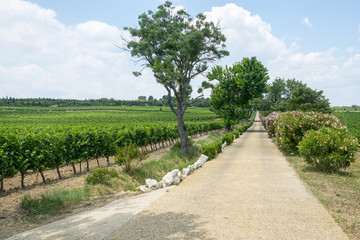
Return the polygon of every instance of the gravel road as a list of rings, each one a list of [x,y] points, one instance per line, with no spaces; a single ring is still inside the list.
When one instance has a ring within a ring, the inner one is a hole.
[[[9,239],[143,239],[263,239],[308,239],[314,240],[329,239],[333,240],[348,239],[331,217],[300,180],[295,172],[281,153],[268,137],[258,120],[251,128],[215,159],[207,163],[170,191],[160,190],[112,203],[104,207],[73,216],[15,236]]]
[[[260,122],[255,122],[253,126],[215,159],[207,163],[201,168],[187,178],[180,185],[164,195],[114,233],[107,239],[231,239],[288,239],[318,239],[348,239],[341,229],[299,179],[295,172],[281,153],[268,137]]]

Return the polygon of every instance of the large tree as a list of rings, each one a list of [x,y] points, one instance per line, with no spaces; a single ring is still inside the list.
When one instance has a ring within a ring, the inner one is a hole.
[[[203,87],[212,89],[211,99],[210,101],[212,109],[224,120],[227,130],[231,131],[231,126],[237,122],[241,116],[245,116],[240,112],[248,112],[249,101],[262,95],[265,91],[266,83],[269,78],[268,75],[268,71],[256,57],[245,58],[240,62],[236,63],[231,67],[225,67],[225,70],[220,66],[214,67],[211,72],[207,75],[209,82],[203,82]],[[210,83],[214,80],[218,80],[216,84]]]
[[[132,39],[127,42],[127,47],[130,51],[132,56],[141,61],[145,62],[145,66],[151,69],[157,82],[163,85],[167,92],[167,101],[169,106],[176,116],[178,124],[178,128],[181,144],[182,153],[188,155],[188,136],[183,119],[184,114],[190,103],[190,98],[192,91],[191,80],[208,69],[208,64],[230,54],[225,49],[225,37],[220,31],[219,27],[212,22],[207,22],[205,15],[200,14],[194,19],[183,9],[176,11],[171,2],[167,2],[159,6],[157,12],[148,11],[148,13],[144,13],[139,16],[139,28],[124,27],[124,29],[129,31]],[[171,100],[174,96],[176,103],[175,107]],[[137,71],[134,75],[141,75]]]

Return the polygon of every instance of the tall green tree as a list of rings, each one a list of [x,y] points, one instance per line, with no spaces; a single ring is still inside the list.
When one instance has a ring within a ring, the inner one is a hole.
[[[249,101],[262,95],[266,90],[266,83],[269,78],[268,75],[268,71],[261,62],[256,59],[257,57],[245,58],[240,62],[236,63],[231,67],[225,67],[225,70],[220,66],[215,66],[207,76],[210,82],[203,82],[203,88],[212,88],[211,101],[212,109],[224,120],[227,130],[231,131],[231,125],[235,124],[243,114],[240,113],[248,112],[249,105]],[[219,81],[215,84],[209,83],[214,80]]]
[[[240,115],[238,109],[240,102],[240,98],[239,96],[240,90],[235,80],[236,76],[236,73],[233,68],[229,68],[226,66],[224,70],[221,66],[217,66],[213,68],[211,72],[207,74],[208,81],[218,80],[217,84],[211,84],[207,82],[203,82],[203,87],[207,88],[211,87],[212,91],[210,102],[211,108],[216,114],[222,118],[225,124],[227,131],[231,131],[231,126],[235,124],[239,119]]]
[[[188,155],[188,137],[183,118],[185,112],[190,103],[190,98],[192,91],[191,80],[208,69],[208,64],[230,54],[225,49],[225,36],[220,32],[220,28],[212,22],[207,22],[205,15],[199,13],[194,20],[184,9],[176,11],[171,2],[167,2],[159,6],[157,12],[148,11],[148,13],[144,13],[139,16],[139,28],[124,27],[129,32],[133,39],[127,42],[127,48],[131,53],[131,55],[141,61],[145,62],[145,66],[151,69],[157,82],[164,86],[167,92],[167,103],[176,116],[178,124],[178,130],[181,142],[182,153]],[[171,100],[173,96],[176,102],[176,107]],[[139,76],[141,72],[135,72],[134,75]]]

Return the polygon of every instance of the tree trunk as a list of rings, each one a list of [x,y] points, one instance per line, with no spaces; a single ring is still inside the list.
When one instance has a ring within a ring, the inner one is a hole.
[[[25,188],[24,183],[24,177],[25,173],[21,173],[21,188],[24,189]]]
[[[59,166],[55,167],[57,168],[57,171],[59,179],[62,179],[59,168]],[[76,170],[74,166],[74,165],[73,163],[73,168],[75,169],[75,173],[76,175]]]
[[[82,174],[82,162],[81,161],[79,162],[80,174]]]
[[[231,125],[229,126],[227,126],[226,129],[227,132],[231,132],[232,128]]]
[[[3,191],[4,183],[3,179],[1,179],[1,184],[0,191]]]
[[[96,159],[98,167],[100,167],[99,160],[97,156]]]
[[[177,114],[178,129],[180,140],[181,146],[181,150],[183,154],[183,155],[187,156],[189,151],[188,138],[188,136],[184,121],[183,120],[183,115],[179,114]]]
[[[106,156],[107,162],[107,166],[110,166],[109,156]]]
[[[42,171],[40,171],[40,172],[42,179],[42,180],[45,185],[46,181],[45,177]]]
[[[71,163],[73,168],[74,175],[76,175],[76,171],[75,164],[73,163]]]

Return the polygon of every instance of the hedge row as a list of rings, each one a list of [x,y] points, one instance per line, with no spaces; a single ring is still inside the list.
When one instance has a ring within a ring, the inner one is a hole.
[[[251,122],[243,126],[241,126],[237,128],[231,132],[224,135],[221,141],[216,142],[206,145],[202,148],[202,154],[203,154],[209,157],[209,160],[215,158],[215,156],[221,152],[222,150],[222,145],[225,141],[229,146],[234,140],[234,138],[239,138],[239,136],[243,134],[248,128],[252,126],[253,122],[252,120]]]

